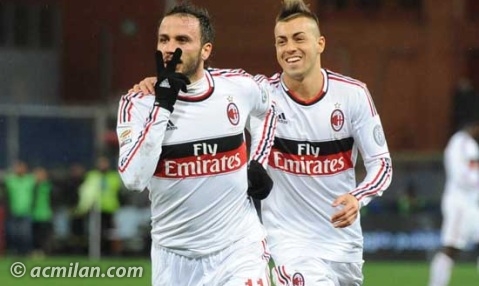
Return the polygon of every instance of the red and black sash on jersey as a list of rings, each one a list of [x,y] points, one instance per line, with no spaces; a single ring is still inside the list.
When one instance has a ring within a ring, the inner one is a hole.
[[[291,173],[301,175],[328,175],[337,173],[353,167],[353,163],[351,158],[354,141],[353,137],[323,142],[319,142],[299,141],[281,138],[276,137],[274,143],[269,159],[269,165],[274,168],[282,170]]]
[[[231,172],[240,169],[247,161],[247,156],[246,147],[242,133],[232,136],[194,141],[185,143],[163,146],[161,156],[154,175],[158,177],[169,178],[180,178],[204,176],[209,176]]]

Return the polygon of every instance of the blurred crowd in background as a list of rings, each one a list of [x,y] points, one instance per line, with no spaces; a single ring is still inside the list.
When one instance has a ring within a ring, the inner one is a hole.
[[[26,161],[15,161],[11,167],[0,175],[0,251],[7,254],[42,258],[47,255],[62,254],[71,254],[84,255],[88,254],[90,231],[100,231],[101,243],[101,255],[106,256],[132,253],[145,255],[149,250],[149,218],[148,199],[146,193],[129,193],[125,192],[114,161],[106,156],[99,156],[93,168],[89,169],[80,164],[72,164],[62,172],[58,170],[50,171],[42,167],[31,168]],[[135,222],[135,216],[128,216],[129,208],[144,208],[143,217]],[[91,213],[98,213],[101,222],[99,230],[91,229]]]

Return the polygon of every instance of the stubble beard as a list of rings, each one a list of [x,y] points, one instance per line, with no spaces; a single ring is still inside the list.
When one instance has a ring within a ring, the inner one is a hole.
[[[192,78],[196,75],[201,64],[201,56],[200,51],[195,58],[191,59],[191,61],[185,62],[182,71],[182,73],[189,78]]]

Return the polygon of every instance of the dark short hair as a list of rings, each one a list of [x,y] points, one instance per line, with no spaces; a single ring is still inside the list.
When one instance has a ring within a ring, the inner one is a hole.
[[[315,21],[319,28],[319,19],[309,8],[302,0],[283,0],[281,8],[276,18],[276,22],[287,21],[301,16],[304,17],[309,18]]]
[[[188,1],[184,1],[176,5],[169,10],[164,17],[179,14],[188,15],[198,19],[200,24],[201,36],[201,44],[210,43],[214,43],[215,33],[214,28],[211,22],[211,19],[208,10],[194,5]]]

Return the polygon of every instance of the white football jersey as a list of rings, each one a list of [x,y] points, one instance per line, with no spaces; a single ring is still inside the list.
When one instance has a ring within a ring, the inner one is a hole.
[[[278,121],[275,139],[268,163],[268,171],[274,182],[274,187],[269,196],[262,203],[262,219],[268,233],[268,241],[274,259],[275,253],[294,249],[307,253],[314,253],[321,258],[339,262],[362,262],[363,237],[359,218],[350,226],[342,229],[334,228],[330,220],[332,215],[339,210],[332,207],[332,202],[339,196],[349,192],[357,198],[362,206],[366,204],[374,197],[381,195],[391,182],[392,172],[391,160],[381,122],[365,83],[323,69],[324,85],[320,94],[309,103],[301,100],[283,84],[279,73],[267,80],[276,88],[274,99],[278,107]],[[359,149],[362,156],[367,173],[363,181],[357,186],[355,175],[355,167]],[[261,76],[256,76],[257,81],[262,81]]]
[[[441,232],[441,245],[453,247],[459,249],[465,249],[472,244],[476,244],[479,240],[479,226],[476,221],[479,214],[479,148],[478,144],[466,130],[460,130],[451,137],[444,151],[444,164],[446,176],[445,188],[441,206],[443,217]]]
[[[479,147],[477,142],[465,131],[458,131],[452,136],[447,145],[444,152],[444,164],[446,173],[445,196],[450,196],[452,199],[457,200],[461,199],[469,203],[472,207],[477,208],[479,205]]]
[[[188,86],[188,94],[180,93],[173,112],[154,106],[155,96],[136,93],[123,96],[119,105],[117,132],[120,145],[119,171],[127,189],[140,190],[147,188],[150,193],[152,220],[152,242],[179,254],[190,257],[199,257],[224,249],[240,239],[259,241],[266,236],[251,200],[247,197],[247,151],[244,134],[250,115],[258,117],[263,124],[254,128],[262,130],[252,133],[251,157],[265,165],[273,142],[276,116],[268,91],[269,85],[261,86],[241,70],[209,70],[201,80]]]

